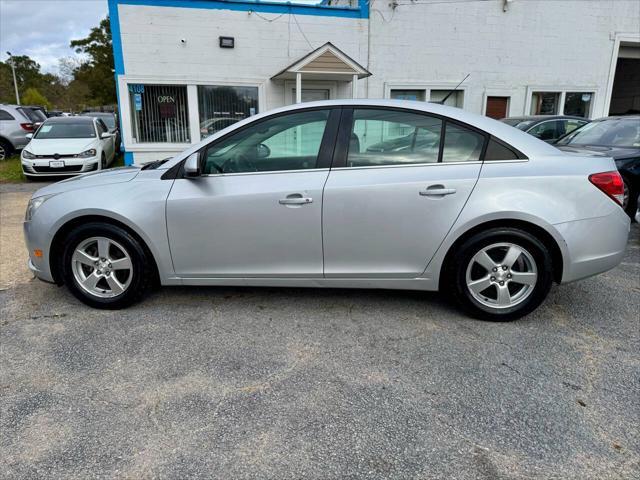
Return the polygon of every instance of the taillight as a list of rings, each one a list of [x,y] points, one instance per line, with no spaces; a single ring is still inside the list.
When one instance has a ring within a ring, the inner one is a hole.
[[[593,174],[588,177],[590,182],[612,199],[619,204],[623,206],[624,194],[624,186],[622,178],[618,171],[613,171],[609,172],[605,172]]]
[[[24,130],[28,132],[34,132],[34,127],[33,123],[21,123],[20,125],[23,129]]]

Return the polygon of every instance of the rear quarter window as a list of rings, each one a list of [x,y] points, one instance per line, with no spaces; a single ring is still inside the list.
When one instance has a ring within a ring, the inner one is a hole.
[[[491,138],[487,146],[484,159],[486,161],[508,160],[523,159],[527,158],[517,150],[493,138]]]
[[[5,120],[15,120],[15,118],[8,112],[4,110],[0,109],[0,121]]]

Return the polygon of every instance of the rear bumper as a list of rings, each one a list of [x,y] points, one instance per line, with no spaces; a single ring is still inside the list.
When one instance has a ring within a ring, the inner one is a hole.
[[[562,283],[566,283],[589,277],[609,270],[617,266],[624,257],[630,229],[630,219],[621,208],[617,208],[610,214],[605,216],[562,223],[553,225],[566,242],[566,253],[563,270]]]

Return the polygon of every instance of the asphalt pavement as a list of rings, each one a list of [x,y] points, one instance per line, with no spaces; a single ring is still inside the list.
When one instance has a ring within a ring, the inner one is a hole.
[[[554,287],[544,305],[526,318],[508,324],[469,320],[435,293],[393,291],[183,287],[159,289],[141,303],[119,312],[94,310],[82,305],[64,289],[32,279],[26,269],[20,222],[30,192],[0,189],[0,478],[245,479],[350,478],[481,479],[625,479],[640,478],[640,228],[634,224],[625,260],[617,269],[577,283]]]

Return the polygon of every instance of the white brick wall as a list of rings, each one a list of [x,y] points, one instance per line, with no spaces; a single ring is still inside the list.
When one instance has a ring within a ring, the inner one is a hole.
[[[472,74],[465,84],[465,109],[482,114],[485,95],[511,95],[510,115],[524,114],[530,90],[539,87],[561,89],[588,89],[596,92],[591,116],[605,115],[606,98],[615,36],[618,32],[640,33],[640,0],[573,1],[569,0],[513,0],[505,13],[502,9],[502,1],[434,3],[398,0],[401,4],[393,11],[387,1],[371,4],[371,20],[352,19],[310,15],[296,15],[297,22],[311,44],[307,43],[292,16],[226,10],[119,5],[119,14],[125,74],[120,80],[120,89],[126,99],[126,82],[227,83],[250,84],[260,86],[260,107],[262,111],[285,104],[284,82],[269,80],[273,75],[314,48],[330,41],[372,72],[373,76],[358,83],[358,96],[380,99],[396,84],[422,85],[428,88],[446,88],[456,84],[468,73]],[[157,158],[158,147],[134,146],[126,127],[129,117],[127,102],[122,102],[125,143],[128,151],[152,151],[143,156]],[[218,48],[218,36],[235,36],[235,49]],[[352,93],[349,84],[338,83],[337,97],[349,97]],[[371,31],[371,55],[367,56],[369,27]],[[181,147],[174,146],[162,152],[177,152]]]

